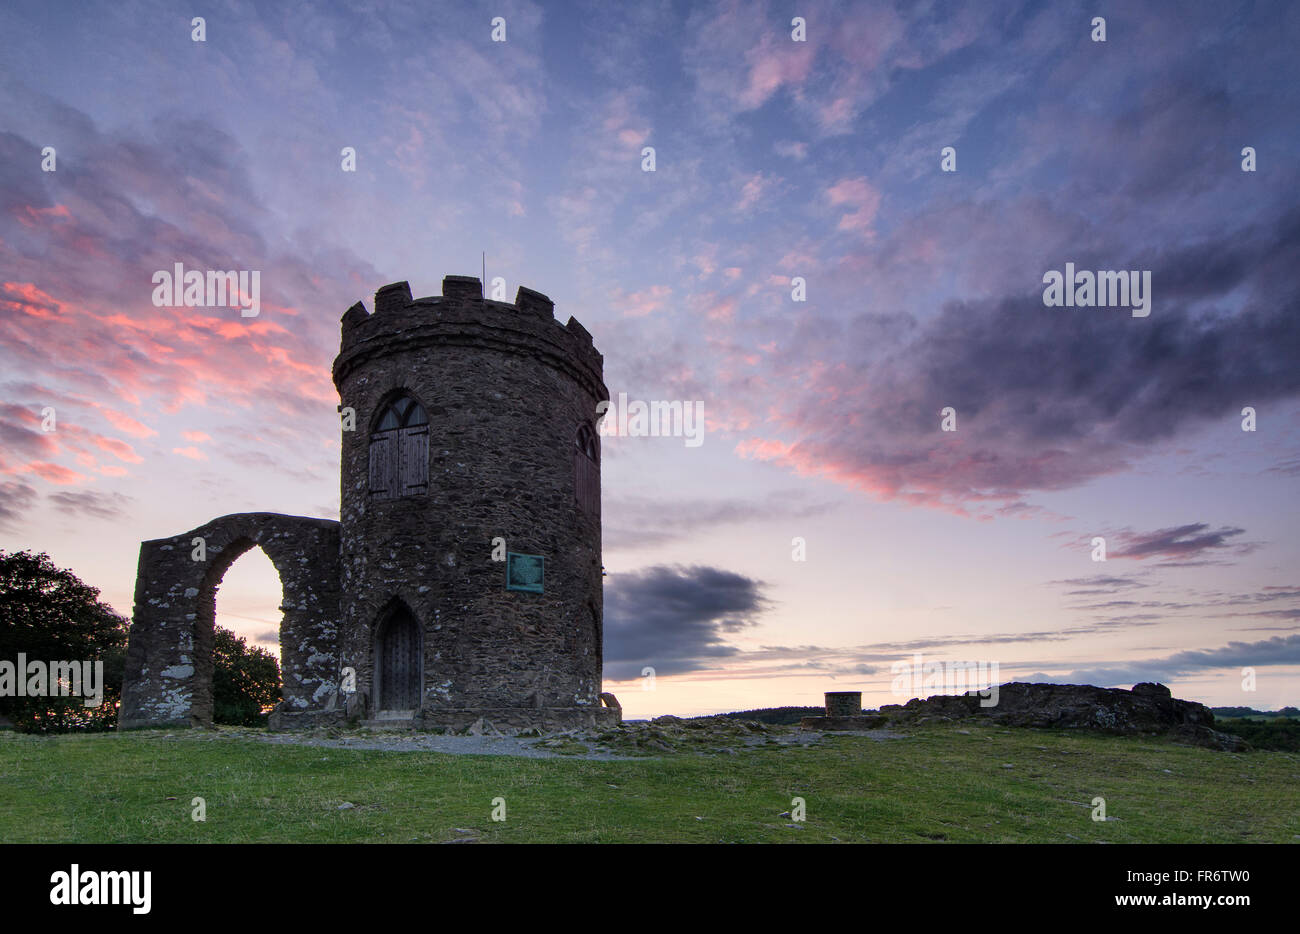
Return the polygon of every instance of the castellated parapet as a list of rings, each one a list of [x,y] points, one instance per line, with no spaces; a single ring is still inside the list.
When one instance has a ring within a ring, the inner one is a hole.
[[[338,523],[265,513],[228,516],[180,536],[143,543],[120,722],[125,726],[211,723],[211,640],[214,590],[234,557],[256,544],[266,548],[286,585],[281,639],[285,700],[272,715],[273,727],[292,728],[348,719],[377,724],[461,728],[482,717],[498,725],[561,728],[617,722],[619,710],[601,706],[603,619],[597,404],[610,398],[603,381],[603,358],[576,319],[560,325],[546,295],[520,287],[514,304],[485,300],[477,278],[448,276],[440,296],[414,299],[405,281],[378,289],[372,314],[359,302],[342,317],[341,349],[332,370],[341,401],[341,509]],[[197,562],[187,550],[198,536],[212,539],[211,556]]]

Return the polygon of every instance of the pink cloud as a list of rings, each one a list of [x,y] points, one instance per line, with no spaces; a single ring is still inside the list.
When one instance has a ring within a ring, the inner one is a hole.
[[[882,194],[864,177],[842,179],[827,190],[827,196],[833,206],[843,206],[854,209],[842,215],[838,224],[839,229],[866,235],[871,235],[871,226],[880,204]]]
[[[33,472],[49,482],[58,485],[74,485],[85,479],[85,476],[60,465],[46,462],[32,462],[23,469],[16,471],[20,473]]]
[[[202,451],[195,447],[190,446],[183,448],[173,448],[172,453],[180,455],[193,460],[207,460],[208,458]]]
[[[818,108],[818,122],[824,128],[829,129],[842,127],[851,121],[855,114],[854,100],[848,96],[841,96]]]
[[[662,285],[655,285],[644,290],[623,296],[616,292],[615,304],[623,306],[623,316],[628,317],[644,317],[656,311],[663,306],[665,302],[672,292],[670,287]]]
[[[156,435],[157,431],[129,416],[98,403],[91,403],[104,417],[114,427],[134,437],[143,438]]]
[[[797,160],[801,160],[807,157],[808,145],[806,142],[791,141],[778,141],[773,147],[775,152],[779,155]]]
[[[141,463],[142,459],[128,443],[119,440],[93,435],[92,440],[94,444],[102,450],[112,454],[120,460],[129,463]]]
[[[710,304],[706,311],[706,317],[711,321],[730,322],[734,319],[738,304],[737,300],[732,296]]]
[[[764,176],[762,172],[757,172],[747,178],[743,185],[740,199],[736,206],[738,211],[745,211],[760,199],[770,183]]]
[[[49,208],[39,208],[28,205],[16,206],[11,213],[23,226],[30,228],[38,227],[48,219],[68,219],[71,215],[66,205],[57,204]]]
[[[810,72],[815,55],[815,49],[807,42],[793,42],[788,34],[782,33],[778,39],[767,33],[759,44],[748,51],[745,56],[749,67],[747,84],[738,97],[740,102],[746,109],[754,109],[760,106],[782,87],[786,85],[797,87],[802,85]]]

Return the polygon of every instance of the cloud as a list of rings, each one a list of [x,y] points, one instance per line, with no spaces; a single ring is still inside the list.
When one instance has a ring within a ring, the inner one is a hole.
[[[1121,543],[1120,548],[1108,550],[1108,557],[1141,560],[1152,557],[1166,559],[1163,566],[1192,566],[1193,560],[1202,556],[1229,553],[1236,555],[1246,554],[1258,547],[1253,543],[1230,543],[1229,540],[1244,533],[1244,529],[1227,527],[1211,531],[1206,523],[1195,523],[1146,533],[1124,531],[1115,536]],[[1175,563],[1170,559],[1180,559]]]
[[[1300,208],[1275,223],[1135,260],[1138,267],[1154,269],[1155,305],[1150,318],[1134,319],[1123,310],[1094,308],[1046,309],[1039,294],[951,302],[926,320],[894,312],[865,313],[847,321],[796,321],[770,361],[769,382],[799,388],[770,407],[766,433],[744,438],[736,449],[744,456],[773,461],[803,475],[820,475],[875,496],[969,514],[1020,503],[1031,492],[1065,490],[1130,468],[1135,459],[1216,419],[1235,427],[1242,397],[1268,404],[1300,396],[1300,369],[1293,364],[1300,341],[1300,300],[1287,277],[1269,271],[1300,263]],[[940,432],[940,410],[951,405],[957,412],[957,432]],[[719,397],[719,403],[744,407],[748,394],[740,387]],[[1244,297],[1235,313],[1218,304],[1230,294]]]
[[[75,471],[57,464],[35,461],[25,466],[24,472],[33,472],[52,484],[61,485],[74,485],[84,480],[85,476]]]
[[[839,229],[868,236],[872,235],[872,224],[880,205],[881,192],[864,177],[842,179],[827,189],[826,196],[832,206],[850,208],[848,212],[841,215],[838,224]]]
[[[677,674],[715,665],[719,660],[736,655],[738,650],[724,641],[726,636],[752,625],[770,603],[762,594],[763,583],[736,573],[705,566],[655,566],[635,572],[611,575],[605,586],[604,610],[605,676],[612,680],[628,680],[641,676],[643,667],[653,667],[658,676]]]
[[[22,518],[38,499],[38,493],[34,488],[22,481],[0,481],[0,527],[9,530],[16,528]]]
[[[132,502],[131,498],[117,492],[108,493],[91,490],[83,491],[62,491],[50,494],[47,498],[59,511],[82,518],[97,519],[115,519],[126,515],[126,507]]]
[[[1054,586],[1068,586],[1078,588],[1064,592],[1066,596],[1098,596],[1118,593],[1133,588],[1142,588],[1149,585],[1130,577],[1119,577],[1100,574],[1091,577],[1067,579],[1048,582]]]
[[[806,142],[794,141],[778,141],[773,146],[775,152],[782,157],[793,159],[800,162],[808,156],[808,145]]]
[[[610,300],[613,306],[621,309],[624,317],[643,317],[651,314],[662,308],[672,293],[671,287],[664,285],[652,285],[645,289],[625,295],[621,290],[615,290]]]
[[[76,141],[77,159],[60,163],[58,174],[0,172],[0,239],[6,243],[6,270],[0,281],[0,367],[17,385],[46,389],[31,410],[54,404],[59,415],[58,432],[35,433],[30,410],[15,418],[15,406],[0,407],[0,445],[25,459],[20,463],[0,463],[0,472],[33,473],[59,485],[84,481],[83,467],[107,475],[122,475],[110,465],[96,467],[99,455],[136,465],[145,460],[128,441],[158,434],[131,411],[170,414],[186,407],[256,408],[270,418],[286,416],[330,432],[335,396],[329,365],[337,347],[337,314],[299,316],[299,307],[336,307],[339,313],[378,278],[368,266],[336,248],[323,249],[302,230],[269,247],[258,228],[266,216],[264,200],[246,169],[247,157],[234,139],[201,120],[159,120],[129,134],[98,130],[79,114],[34,93],[33,107],[47,107]],[[154,307],[151,275],[178,262],[190,269],[260,269],[263,310],[258,318],[244,318],[230,308]],[[15,133],[0,133],[0,163],[39,164],[37,144]],[[276,451],[276,463],[292,465],[299,448]],[[68,409],[84,413],[83,424],[75,424],[64,414]],[[203,455],[191,446],[175,450],[192,459]],[[88,427],[91,418],[103,421],[105,434]]]
[[[1077,669],[1061,675],[1051,675],[1038,672],[1023,679],[1053,683],[1083,683],[1101,686],[1112,686],[1151,681],[1167,683],[1180,677],[1210,670],[1229,668],[1300,665],[1300,634],[1249,643],[1233,642],[1216,649],[1183,651],[1164,657]]]

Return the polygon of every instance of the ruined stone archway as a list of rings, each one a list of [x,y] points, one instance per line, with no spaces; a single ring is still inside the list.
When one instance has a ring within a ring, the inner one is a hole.
[[[216,587],[235,560],[254,546],[260,546],[279,574],[284,595],[280,631],[283,701],[272,715],[272,727],[305,724],[322,715],[331,716],[337,707],[337,632],[339,585],[338,522],[263,512],[224,516],[178,536],[141,543],[133,620],[130,633],[119,721],[120,728],[177,725],[212,725],[212,651]]]

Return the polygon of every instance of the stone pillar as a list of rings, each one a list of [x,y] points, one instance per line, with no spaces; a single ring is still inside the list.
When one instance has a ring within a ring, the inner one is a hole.
[[[827,717],[856,717],[862,714],[861,691],[847,692],[825,692],[825,708]]]

